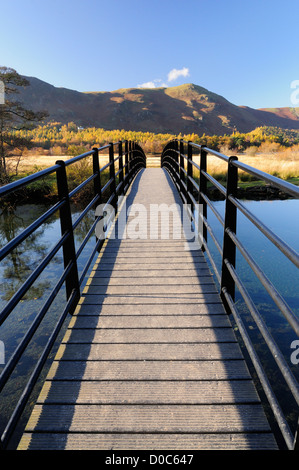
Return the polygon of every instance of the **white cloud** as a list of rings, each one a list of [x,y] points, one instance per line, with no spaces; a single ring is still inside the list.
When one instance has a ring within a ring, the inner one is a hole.
[[[189,69],[185,67],[179,70],[177,69],[173,69],[169,72],[168,77],[168,82],[174,81],[175,80],[179,77],[182,76],[186,77],[190,75],[189,73]]]
[[[156,88],[156,85],[154,81],[151,81],[138,85],[138,88]]]
[[[175,80],[181,76],[186,77],[190,75],[189,70],[189,69],[185,67],[179,70],[174,68],[168,74],[168,82],[171,82]],[[154,79],[154,80],[146,82],[142,84],[138,85],[138,88],[151,88],[164,87],[168,87],[168,84],[161,79]]]
[[[167,86],[164,82],[163,84],[161,79],[155,79],[155,80],[143,83],[143,84],[138,85],[138,88],[152,88],[163,87],[167,87]]]

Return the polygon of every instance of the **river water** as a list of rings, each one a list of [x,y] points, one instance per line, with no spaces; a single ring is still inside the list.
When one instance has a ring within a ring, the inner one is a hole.
[[[299,316],[299,271],[242,214],[238,212],[238,221],[237,234],[241,241],[296,314]],[[1,310],[34,268],[60,236],[60,226],[58,218],[54,217],[42,227],[8,257],[0,263],[0,306]],[[62,254],[60,250],[55,258],[0,328],[0,340],[5,348],[5,364],[7,362],[62,272]],[[28,350],[0,396],[0,431],[4,427],[11,412],[19,397],[26,380],[47,340],[57,320],[62,305],[65,301],[65,295],[62,290],[51,307]],[[268,326],[275,340],[282,351],[295,376],[299,379],[299,365],[291,363],[291,342],[297,339],[284,318],[239,253],[237,253],[236,268],[242,280]],[[242,201],[265,225],[270,228],[294,249],[299,252],[299,200],[290,199],[269,201]],[[237,291],[236,296],[237,304],[266,369],[270,373],[275,391],[282,401],[292,425],[296,422],[296,408],[291,402],[287,391],[279,374],[275,370],[274,365],[255,323],[251,320],[245,305]],[[26,227],[38,216],[46,210],[44,205],[28,204],[19,207],[12,211],[3,213],[0,218],[0,246],[4,245]],[[88,219],[78,227],[75,234],[75,244],[79,246],[88,230],[88,226],[95,219],[91,212]],[[220,244],[222,244],[222,229],[216,217],[209,210],[208,219]],[[95,236],[91,238],[79,259],[79,272],[83,269],[95,242]],[[211,240],[208,243],[220,270],[221,259]],[[224,203],[220,201],[214,203],[218,211],[224,216]],[[79,210],[73,209],[74,220],[79,214]],[[25,424],[25,417],[20,427]],[[30,403],[34,403],[34,395]]]

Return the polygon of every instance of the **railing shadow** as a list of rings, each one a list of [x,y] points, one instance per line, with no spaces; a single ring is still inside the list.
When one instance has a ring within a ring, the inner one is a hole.
[[[118,248],[121,242],[116,235],[113,252],[107,263],[100,260],[105,254],[105,245],[95,262],[93,269],[97,271],[103,281],[97,288],[99,294],[90,294],[90,290],[94,290],[92,286],[86,285],[73,316],[70,320],[69,327],[54,360],[38,401],[39,407],[39,415],[33,418],[35,429],[26,442],[28,450],[53,448],[60,450],[66,450],[70,436],[76,438],[78,434],[72,434],[72,425],[81,403],[92,405],[93,401],[91,396],[87,401],[81,396],[82,384],[91,380],[100,381],[111,380],[111,373],[109,369],[109,359],[99,358],[91,358],[92,350],[95,346],[94,340],[97,330],[102,329],[99,322],[103,311],[105,311],[105,301],[109,296],[107,292],[118,254]],[[137,193],[142,175],[144,170],[140,170],[135,177],[125,196],[128,204],[132,204]],[[109,231],[118,234],[118,222],[124,208],[116,215],[116,220]],[[92,366],[96,362],[102,365],[95,371]],[[102,301],[89,300],[99,296]],[[78,330],[84,333],[82,337],[78,337]],[[96,275],[94,270],[89,277]],[[111,240],[108,233],[108,242]],[[109,345],[103,342],[104,347]],[[41,428],[43,433],[38,433]],[[58,390],[62,390],[61,395]]]
[[[214,341],[217,345],[219,357],[210,359],[223,364],[223,375],[219,380],[226,380],[229,385],[231,392],[231,403],[252,406],[261,405],[261,401],[255,389],[254,384],[238,342],[233,330],[233,324],[229,316],[225,310],[220,295],[219,290],[215,276],[208,263],[209,259],[202,250],[202,245],[200,241],[197,245],[197,249],[192,249],[190,253],[193,258],[194,265],[198,265],[198,253],[202,253],[204,257],[206,266],[209,271],[207,275],[213,284],[218,297],[218,301],[211,300],[210,293],[203,293],[203,301],[207,308],[207,314],[210,319],[210,326],[214,333]],[[183,201],[173,180],[166,168],[165,172],[176,201],[181,204]],[[249,383],[248,390],[250,398],[244,400],[244,396],[240,395],[240,390],[237,385],[240,381]],[[256,449],[256,441],[252,440],[252,431],[248,428],[246,448],[251,449]],[[248,415],[243,412],[239,412],[239,419],[245,430],[248,426]],[[219,327],[218,319],[220,315],[225,316],[226,320],[224,324]],[[263,447],[263,439],[266,435],[261,432],[259,439],[261,447]],[[226,337],[222,335],[225,330],[230,331],[230,334]],[[216,372],[212,380],[217,380]],[[202,279],[202,275],[198,274],[198,279]],[[190,231],[188,230],[187,236],[190,236]],[[268,432],[272,432],[269,425]],[[263,421],[266,422],[266,414]],[[214,309],[217,305],[217,310]],[[190,299],[192,302],[192,295]]]

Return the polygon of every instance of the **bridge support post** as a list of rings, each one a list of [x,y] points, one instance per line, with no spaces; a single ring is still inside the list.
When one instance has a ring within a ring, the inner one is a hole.
[[[132,143],[130,140],[128,143],[128,178],[129,176],[128,184],[130,184],[132,180],[131,174],[132,166]]]
[[[109,143],[109,161],[110,165],[109,169],[109,178],[111,181],[110,186],[110,190],[111,204],[115,209],[116,207],[116,191],[115,172],[114,152],[114,147],[113,143]]]
[[[124,185],[126,188],[127,184],[129,184],[128,180],[129,168],[129,153],[128,155],[129,149],[128,142],[129,141],[125,140],[125,168],[124,181]]]
[[[236,254],[236,246],[230,237],[228,232],[229,230],[236,234],[237,218],[237,207],[230,201],[229,196],[234,196],[236,195],[238,180],[238,168],[232,165],[232,161],[239,159],[233,156],[229,158],[228,164],[227,183],[225,210],[224,233],[223,239],[222,258],[221,283],[221,297],[228,313],[230,313],[230,309],[223,293],[223,288],[226,288],[226,290],[233,300],[235,299],[235,283],[227,267],[226,262],[227,261],[235,268]]]
[[[124,194],[124,178],[123,159],[123,148],[122,141],[119,141],[119,145],[118,149],[119,153],[119,171],[120,169],[119,176],[120,189],[119,193],[121,194]]]
[[[189,140],[188,145],[188,151],[187,156],[188,154],[187,171],[187,185],[188,203],[190,204],[192,213],[194,212],[194,206],[192,198],[188,195],[193,195],[193,185],[190,179],[191,178],[193,178],[193,168],[192,161],[193,155],[191,143]]]
[[[202,205],[202,210],[203,218],[207,220],[207,203],[204,198],[203,196],[206,196],[207,192],[207,182],[206,178],[202,173],[201,171],[207,171],[207,153],[204,149],[202,145],[201,147],[200,152],[200,170],[199,193],[199,204]],[[204,243],[207,243],[207,228],[203,220],[203,234],[202,234]],[[204,245],[202,245],[202,251],[205,251]]]
[[[294,445],[293,449],[298,451],[299,449],[299,419],[298,417],[297,425],[297,429],[295,435],[294,441]]]
[[[184,187],[185,179],[185,175],[183,170],[184,168],[184,156],[183,158],[184,152],[184,146],[183,139],[180,139],[179,144],[179,173],[180,177],[181,193],[185,195],[186,197],[186,192]]]
[[[99,155],[98,148],[93,148],[93,172],[96,176],[94,180],[94,194],[99,196],[99,199],[97,203],[101,203],[102,198],[101,187],[101,179],[99,161]]]
[[[178,184],[180,184],[179,177],[179,154],[178,156],[179,148],[179,144],[177,138],[173,143],[173,155],[172,155],[175,161],[177,166],[176,171],[177,169],[177,174],[176,179]]]
[[[63,161],[59,161],[55,162],[61,167],[57,171],[57,180],[58,196],[60,201],[66,201],[60,210],[61,235],[63,236],[69,232],[69,237],[63,244],[63,251],[64,265],[65,269],[72,262],[72,267],[66,279],[66,291],[67,299],[69,299],[75,289],[77,294],[74,303],[75,306],[80,297],[80,287],[78,273],[73,229],[71,212],[66,171],[65,162]],[[74,313],[71,309],[70,314]]]

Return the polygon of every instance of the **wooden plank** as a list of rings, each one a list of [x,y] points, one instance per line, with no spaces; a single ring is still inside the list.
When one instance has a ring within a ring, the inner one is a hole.
[[[130,296],[141,295],[152,296],[164,294],[168,296],[171,294],[177,294],[175,295],[184,294],[209,294],[213,293],[219,295],[213,282],[195,285],[130,285],[132,286],[112,285],[104,286],[91,284],[85,287],[83,291],[83,295],[90,295],[94,294],[99,295],[103,294],[106,295],[115,295],[119,296],[124,295]]]
[[[204,293],[200,294],[171,294],[163,296],[159,295],[143,294],[139,296],[133,295],[113,295],[89,294],[85,293],[81,298],[79,304],[94,304],[98,305],[102,304],[111,305],[122,305],[126,303],[128,304],[137,305],[139,304],[144,306],[154,304],[158,304],[162,305],[167,304],[181,304],[185,305],[189,303],[198,304],[211,302],[212,303],[219,301],[219,295],[217,294]]]
[[[37,403],[42,404],[110,404],[222,404],[245,403],[261,403],[251,380],[235,381],[188,381],[184,380],[176,381],[150,381],[146,380],[130,381],[124,381],[85,381],[76,381],[68,382],[64,381],[46,382],[38,399]]]
[[[261,432],[270,431],[270,427],[265,418],[261,405],[253,404],[236,404],[230,405],[146,405],[76,405],[72,406],[64,405],[36,405],[27,424],[27,431],[58,432],[137,432],[142,433],[146,432],[159,433],[163,430],[164,433],[175,432],[207,433],[244,432]]]
[[[62,344],[57,351],[56,359],[73,360],[150,360],[156,359],[171,360],[212,360],[241,359],[243,356],[237,343],[195,343],[191,344],[171,343],[163,343],[157,344],[153,343],[151,344],[141,344],[137,346],[136,344],[81,344],[79,348],[77,344]]]
[[[62,342],[62,344],[66,343],[71,344],[79,343],[108,344],[120,343],[127,344],[174,343],[178,343],[183,344],[215,342],[221,343],[226,342],[232,342],[236,341],[232,328],[163,328],[165,329],[157,328],[148,329],[137,328],[133,329],[131,328],[89,329],[71,329],[66,332]]]
[[[224,309],[223,304],[218,300],[217,302],[209,303],[196,303],[180,304],[176,303],[170,304],[165,303],[163,304],[149,304],[145,305],[141,304],[132,304],[128,303],[115,305],[107,304],[99,304],[80,303],[75,311],[75,315],[121,315],[150,315],[154,316],[169,315],[199,315],[197,314],[206,315],[213,315],[224,314]]]
[[[182,360],[131,360],[127,361],[123,359],[119,360],[90,360],[86,361],[82,360],[77,361],[71,358],[68,361],[63,355],[60,361],[55,360],[50,369],[48,376],[48,380],[93,380],[97,381],[104,380],[186,380],[248,380],[250,375],[244,359],[232,360],[204,360],[200,361]]]
[[[202,268],[207,269],[206,261],[195,262],[183,260],[174,262],[172,259],[166,263],[162,263],[157,260],[150,258],[146,265],[146,269],[151,270],[169,270],[173,271],[180,270],[187,270],[190,272],[194,272]],[[132,270],[132,271],[145,269],[145,265],[144,261],[140,260],[140,262],[128,262],[129,260],[125,262],[109,262],[103,261],[99,264],[95,264],[94,267],[95,269],[106,270],[110,270],[113,268],[114,271],[125,271]]]
[[[181,279],[186,279],[196,277],[198,278],[209,277],[211,276],[209,269],[205,263],[203,267],[199,268],[181,269],[171,270],[166,267],[159,269],[144,269],[144,267],[139,267],[139,269],[132,269],[128,270],[124,269],[116,269],[112,266],[109,268],[102,269],[102,265],[99,269],[91,271],[91,275],[92,279],[99,278],[104,278],[112,280],[122,278],[129,278],[133,283],[136,278],[141,280],[144,279],[154,280],[156,278],[167,280],[169,278],[173,279],[177,279],[176,283],[179,283]]]
[[[21,442],[20,449],[39,450],[97,450],[101,449],[109,451],[129,450],[142,450],[146,449],[156,451],[157,449],[162,450],[181,450],[188,449],[188,451],[205,450],[272,450],[277,447],[272,433],[253,433],[201,434],[197,433],[179,434],[165,434],[161,433],[151,434],[136,434],[88,433],[35,433],[33,434],[29,433],[24,435]]]
[[[128,287],[143,286],[174,286],[178,287],[185,286],[194,286],[198,287],[204,284],[213,285],[215,290],[215,286],[211,279],[210,275],[203,276],[175,277],[171,277],[151,276],[131,278],[132,277],[120,277],[116,278],[106,277],[98,277],[91,275],[86,284],[86,286],[115,286],[119,287],[124,286]]]
[[[213,315],[212,317],[207,315],[111,315],[91,316],[78,314],[80,315],[73,316],[68,327],[73,329],[94,328],[149,328],[209,328],[232,327],[226,315]]]

